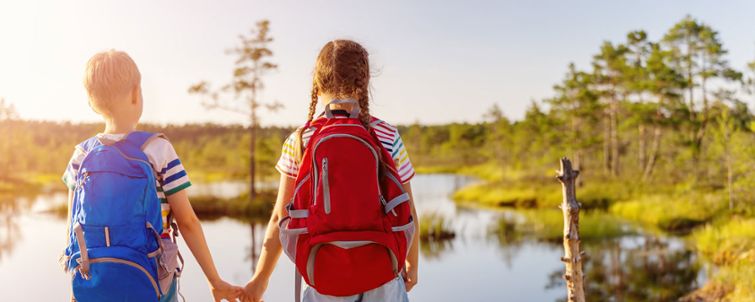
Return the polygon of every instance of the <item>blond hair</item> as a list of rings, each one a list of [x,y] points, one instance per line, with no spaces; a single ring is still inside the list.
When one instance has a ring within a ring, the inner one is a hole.
[[[140,85],[141,77],[139,70],[135,63],[127,53],[111,49],[109,50],[100,52],[91,57],[87,63],[83,82],[90,99],[90,103],[95,110],[99,112],[108,112],[112,109],[109,103],[117,99],[126,97],[136,88]]]

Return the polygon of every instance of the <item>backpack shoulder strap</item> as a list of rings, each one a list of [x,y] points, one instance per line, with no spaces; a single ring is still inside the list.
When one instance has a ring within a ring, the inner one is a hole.
[[[143,131],[135,131],[128,134],[124,140],[126,142],[132,146],[137,148],[143,151],[148,144],[155,139],[160,138],[168,139],[161,133],[155,133]]]
[[[96,136],[93,136],[80,143],[76,145],[76,149],[78,149],[84,153],[85,154],[87,154],[95,147],[102,144]]]
[[[303,127],[301,127],[295,132],[296,138],[294,149],[298,152],[295,156],[297,160],[301,161],[304,153],[308,146],[312,141],[312,137],[317,134],[324,124],[324,119],[319,118],[306,123]],[[311,130],[313,132],[307,144],[304,144],[303,139],[304,133]]]
[[[158,138],[163,138],[167,139],[162,133],[154,133],[143,131],[135,131],[128,134],[124,139],[113,144],[117,148],[126,155],[149,163],[152,168],[153,172],[157,172],[157,170],[144,152],[145,147],[152,141]]]

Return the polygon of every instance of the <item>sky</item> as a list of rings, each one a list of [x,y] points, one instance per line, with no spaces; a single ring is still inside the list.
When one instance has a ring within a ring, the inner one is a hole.
[[[204,80],[218,86],[230,81],[234,58],[225,53],[238,42],[238,35],[249,31],[259,19],[271,21],[273,60],[280,67],[264,79],[266,87],[261,100],[281,102],[285,108],[277,112],[261,112],[262,125],[296,125],[303,122],[308,106],[314,61],[319,50],[327,41],[338,38],[354,39],[368,48],[373,73],[371,113],[395,124],[479,121],[492,104],[498,104],[509,118],[520,119],[531,101],[553,96],[552,86],[562,79],[569,62],[585,69],[602,41],[622,42],[628,31],[639,29],[647,30],[651,39],[657,39],[676,22],[688,14],[707,23],[720,32],[731,66],[741,69],[755,58],[755,1],[585,1],[390,1],[198,0],[92,0],[70,1],[42,0],[0,0],[0,96],[15,105],[21,117],[27,119],[82,122],[97,121],[99,117],[88,107],[86,93],[81,82],[85,61],[96,52],[111,48],[128,51],[141,69],[145,110],[142,121],[153,123],[245,123],[245,116],[223,111],[209,111],[202,107],[200,97],[186,93],[191,84]]]

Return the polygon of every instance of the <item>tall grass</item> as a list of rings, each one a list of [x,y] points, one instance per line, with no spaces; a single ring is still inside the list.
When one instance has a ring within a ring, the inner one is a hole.
[[[428,213],[420,216],[420,226],[419,231],[421,240],[425,240],[434,241],[452,239],[456,235],[452,228],[451,222],[446,217],[436,213]]]
[[[691,237],[698,251],[705,257],[717,265],[729,265],[735,262],[744,255],[755,256],[755,217],[748,219],[733,219],[718,226],[714,225],[707,226],[694,232]]]
[[[522,238],[524,233],[533,236],[539,240],[557,242],[562,241],[564,223],[562,211],[554,209],[541,209],[537,210],[517,211],[522,216],[516,217],[511,217],[505,216],[498,222],[496,232],[500,238],[506,241],[512,241],[518,238]],[[624,225],[618,218],[603,212],[595,211],[581,213],[579,227],[580,239],[584,241],[600,240],[622,236],[634,233],[634,231]]]
[[[654,227],[666,231],[686,232],[695,227],[711,220],[725,208],[725,202],[722,198],[722,194],[707,193],[695,195],[694,194],[676,195],[647,195],[634,198],[628,201],[613,204],[610,208],[610,212],[616,215],[632,220],[640,222],[648,226]]]
[[[718,270],[708,285],[696,293],[695,296],[709,297],[714,296],[723,301],[755,301],[755,218],[734,218],[728,221],[724,221],[696,230],[690,237],[699,253],[714,264],[718,266]]]
[[[546,184],[529,184],[525,182],[508,182],[504,181],[473,184],[455,192],[453,196],[454,200],[464,203],[473,203],[485,206],[498,207],[529,208],[553,208],[558,206],[562,201],[561,187],[555,179]],[[605,209],[615,202],[629,199],[636,194],[637,188],[613,182],[591,182],[577,188],[577,198],[584,209]]]

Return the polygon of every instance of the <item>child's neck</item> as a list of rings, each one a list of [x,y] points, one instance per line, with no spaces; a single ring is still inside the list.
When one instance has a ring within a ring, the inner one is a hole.
[[[117,121],[111,118],[107,118],[105,121],[105,129],[103,133],[108,134],[126,134],[132,132],[136,129],[136,123]]]

